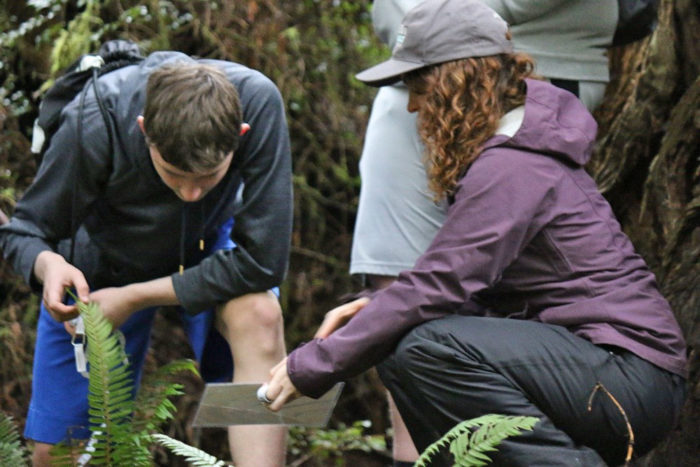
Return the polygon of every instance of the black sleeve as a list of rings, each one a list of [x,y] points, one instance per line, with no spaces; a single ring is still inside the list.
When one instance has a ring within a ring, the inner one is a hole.
[[[80,109],[80,95],[64,108],[59,127],[46,151],[34,180],[17,205],[11,222],[0,229],[0,246],[4,256],[18,273],[22,274],[27,283],[38,289],[33,273],[34,263],[38,254],[46,250],[54,250],[60,240],[70,238],[73,219],[81,220],[109,177],[110,166],[107,148],[108,140],[103,118],[90,87],[81,113]],[[80,142],[78,138],[78,117],[82,113],[83,128]],[[77,190],[78,195],[74,204],[72,190]]]

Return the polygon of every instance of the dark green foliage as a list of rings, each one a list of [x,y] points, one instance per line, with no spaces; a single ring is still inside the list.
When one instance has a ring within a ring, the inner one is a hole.
[[[371,423],[366,420],[354,422],[350,427],[341,423],[336,429],[323,429],[299,427],[290,427],[288,450],[290,454],[302,458],[333,461],[340,464],[345,454],[350,451],[361,451],[367,453],[382,454],[386,452],[386,442],[383,435],[376,435],[366,434],[367,429],[371,427]]]
[[[185,359],[171,362],[160,367],[153,373],[148,374],[144,379],[135,401],[134,425],[137,431],[154,432],[166,421],[174,418],[177,409],[170,398],[184,394],[182,384],[171,381],[173,375],[188,372],[198,375],[196,364],[193,360]]]

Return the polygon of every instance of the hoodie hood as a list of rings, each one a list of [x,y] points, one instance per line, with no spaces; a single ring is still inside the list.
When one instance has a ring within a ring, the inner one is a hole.
[[[524,118],[520,127],[511,138],[498,134],[485,143],[484,151],[497,145],[546,154],[570,164],[583,167],[590,159],[597,131],[597,124],[592,116],[580,100],[573,94],[544,81],[528,79]]]

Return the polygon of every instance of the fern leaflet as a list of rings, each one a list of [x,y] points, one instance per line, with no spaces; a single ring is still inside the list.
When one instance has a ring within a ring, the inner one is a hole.
[[[3,413],[0,413],[0,465],[10,467],[26,466],[26,451],[21,444],[19,435],[16,427],[11,417]]]
[[[520,435],[523,430],[531,430],[539,419],[535,417],[521,416],[510,416],[495,414],[488,414],[483,416],[461,422],[450,430],[437,441],[426,448],[414,465],[418,467],[426,467],[434,456],[438,454],[440,450],[448,446],[451,453],[454,457],[456,466],[463,467],[486,466],[491,460],[485,453],[491,451],[497,451],[496,446],[507,437]]]
[[[203,451],[162,434],[153,434],[151,439],[166,447],[175,453],[186,458],[187,462],[196,467],[222,467],[228,465]]]

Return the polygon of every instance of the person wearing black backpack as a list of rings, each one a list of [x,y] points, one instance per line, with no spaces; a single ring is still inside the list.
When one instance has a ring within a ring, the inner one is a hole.
[[[34,465],[48,465],[50,446],[63,440],[74,427],[88,427],[87,383],[70,334],[77,330],[67,323],[78,315],[76,307],[66,300],[65,288],[73,288],[81,301],[98,303],[109,320],[123,333],[134,379],[138,383],[156,307],[175,305],[182,308],[202,374],[207,380],[230,381],[231,355],[236,367],[234,382],[265,381],[272,365],[285,355],[281,308],[273,292],[283,279],[288,265],[292,218],[291,157],[283,103],[277,87],[262,74],[237,63],[192,58],[179,52],[156,52],[144,59],[100,75],[61,110],[59,124],[46,149],[35,180],[18,203],[10,222],[0,227],[0,246],[6,259],[42,297],[35,354],[32,395],[24,437],[35,441]],[[231,449],[236,466],[283,466],[286,431],[283,427],[250,426],[230,428]],[[89,437],[89,430],[72,431],[72,437]],[[228,358],[223,363],[213,357]]]

